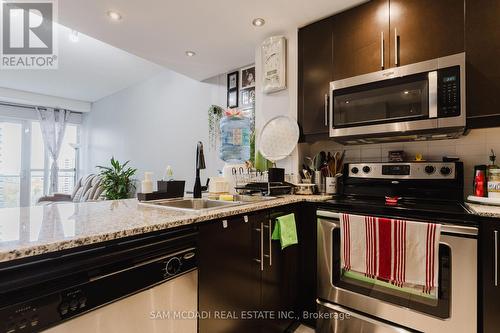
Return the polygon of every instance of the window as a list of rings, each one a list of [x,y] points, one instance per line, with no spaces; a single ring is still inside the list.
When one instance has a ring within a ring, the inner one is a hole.
[[[41,129],[38,121],[26,120],[15,120],[7,119],[0,119],[0,208],[21,206],[34,205],[40,197],[48,193],[49,189],[50,169],[52,161],[44,147]],[[77,177],[78,161],[76,153],[79,141],[79,126],[75,124],[68,124],[64,136],[58,161],[59,169],[58,192],[71,194]]]
[[[22,157],[21,153],[22,141],[22,133],[23,127],[21,122],[4,122],[0,120],[0,208],[7,207],[14,207],[20,205],[21,195],[21,183]]]

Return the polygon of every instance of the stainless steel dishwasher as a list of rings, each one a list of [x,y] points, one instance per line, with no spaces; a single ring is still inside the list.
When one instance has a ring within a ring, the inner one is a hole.
[[[192,229],[163,232],[105,243],[105,245],[58,253],[25,261],[14,262],[0,267],[0,332],[35,332],[44,331],[52,333],[67,332],[121,332],[170,332],[197,333],[197,292],[198,288],[196,230]]]

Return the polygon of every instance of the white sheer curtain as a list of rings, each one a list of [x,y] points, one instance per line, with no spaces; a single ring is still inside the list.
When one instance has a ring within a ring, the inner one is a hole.
[[[41,130],[45,148],[48,152],[52,160],[50,179],[49,194],[57,193],[58,187],[58,158],[68,119],[71,112],[66,110],[58,110],[47,108],[36,108],[40,122]]]

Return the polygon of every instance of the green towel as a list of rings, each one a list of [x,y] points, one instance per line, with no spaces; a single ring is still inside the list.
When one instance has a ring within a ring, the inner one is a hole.
[[[296,228],[295,217],[293,213],[284,216],[278,217],[272,234],[272,240],[280,240],[282,250],[291,245],[298,244],[297,232]]]

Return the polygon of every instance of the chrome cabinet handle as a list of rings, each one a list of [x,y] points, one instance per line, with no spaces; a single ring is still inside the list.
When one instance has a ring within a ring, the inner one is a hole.
[[[268,232],[269,238],[268,236],[269,246],[269,266],[272,266],[272,220],[269,220]]]
[[[325,94],[324,97],[324,118],[325,120],[324,125],[327,126],[328,126],[328,94]]]
[[[395,54],[395,65],[398,66],[399,64],[398,47],[398,39],[397,28],[394,29],[394,34]]]
[[[494,285],[497,286],[498,286],[498,231],[495,230],[494,233]]]
[[[261,225],[260,230],[260,261],[261,271],[265,270],[264,269],[264,244],[263,222],[261,222],[260,225]]]
[[[385,56],[384,49],[384,33],[382,30],[381,35],[381,69],[384,69],[385,65],[385,61],[384,61]]]

